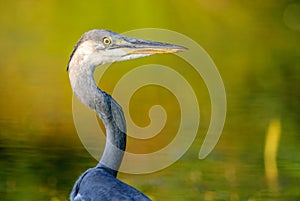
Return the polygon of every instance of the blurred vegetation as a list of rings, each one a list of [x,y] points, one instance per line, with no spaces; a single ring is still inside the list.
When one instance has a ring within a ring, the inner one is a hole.
[[[198,136],[193,145],[181,159],[170,167],[157,173],[146,175],[132,175],[120,174],[121,179],[141,190],[156,200],[299,200],[300,170],[300,125],[300,88],[300,31],[300,2],[273,0],[260,1],[214,0],[210,1],[198,0],[185,1],[181,0],[168,1],[164,0],[116,1],[89,0],[85,1],[25,0],[15,1],[1,0],[0,5],[0,44],[0,93],[0,195],[1,199],[9,201],[33,200],[66,201],[76,178],[87,168],[95,165],[96,161],[90,156],[82,146],[75,129],[72,116],[72,94],[66,70],[67,63],[74,44],[85,31],[95,28],[105,28],[121,33],[129,30],[148,27],[169,29],[186,35],[200,44],[210,55],[217,65],[226,87],[228,106],[227,117],[223,135],[214,151],[204,160],[197,160],[199,147],[209,124],[210,114],[209,98],[203,84],[200,91],[201,124]],[[263,156],[266,132],[272,119],[278,119],[281,123],[281,135],[277,159],[279,189],[275,192],[268,189],[265,173]],[[166,63],[175,56],[168,55],[161,57],[151,57],[136,61],[130,61],[118,65],[157,63]],[[107,82],[105,87],[109,90],[110,86]]]

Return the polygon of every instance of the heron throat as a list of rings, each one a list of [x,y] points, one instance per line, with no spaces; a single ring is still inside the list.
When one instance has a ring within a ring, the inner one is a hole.
[[[71,61],[68,69],[71,86],[74,93],[81,102],[92,110],[96,112],[102,121],[105,127],[106,131],[106,143],[104,151],[100,161],[97,166],[102,167],[106,167],[112,170],[114,177],[117,173],[121,164],[126,146],[126,124],[122,108],[110,95],[98,88],[95,83],[93,74],[94,74],[95,67],[82,64],[80,65],[76,65]]]

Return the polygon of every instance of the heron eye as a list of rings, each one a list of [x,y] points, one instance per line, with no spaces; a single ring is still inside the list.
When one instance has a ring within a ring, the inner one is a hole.
[[[103,42],[105,45],[109,45],[111,43],[111,39],[106,37],[104,39],[103,37]]]

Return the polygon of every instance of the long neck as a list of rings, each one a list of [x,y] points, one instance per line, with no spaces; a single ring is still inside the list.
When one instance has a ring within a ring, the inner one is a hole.
[[[122,160],[126,146],[126,124],[122,109],[114,99],[108,94],[98,88],[94,81],[93,75],[95,67],[86,65],[76,65],[71,63],[69,67],[69,76],[72,88],[74,93],[78,98],[81,102],[97,113],[101,119],[105,127],[106,131],[106,143],[104,152],[100,161],[97,167],[102,167],[104,168],[113,175],[116,176],[122,161]]]

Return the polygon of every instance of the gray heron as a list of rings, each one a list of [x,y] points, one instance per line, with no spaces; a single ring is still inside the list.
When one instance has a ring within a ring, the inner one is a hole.
[[[98,164],[94,168],[90,168],[81,175],[76,182],[70,195],[70,201],[78,201],[127,200],[136,201],[151,200],[142,193],[134,188],[117,179],[117,174],[122,161],[126,145],[126,123],[121,106],[107,93],[98,88],[94,80],[94,71],[96,67],[104,64],[138,58],[154,54],[173,53],[187,50],[184,47],[170,44],[139,39],[131,38],[106,30],[100,30],[96,29],[84,33],[74,48],[69,61],[67,69],[71,85],[73,92],[81,102],[95,112],[103,122],[106,132],[106,140],[104,152]]]

